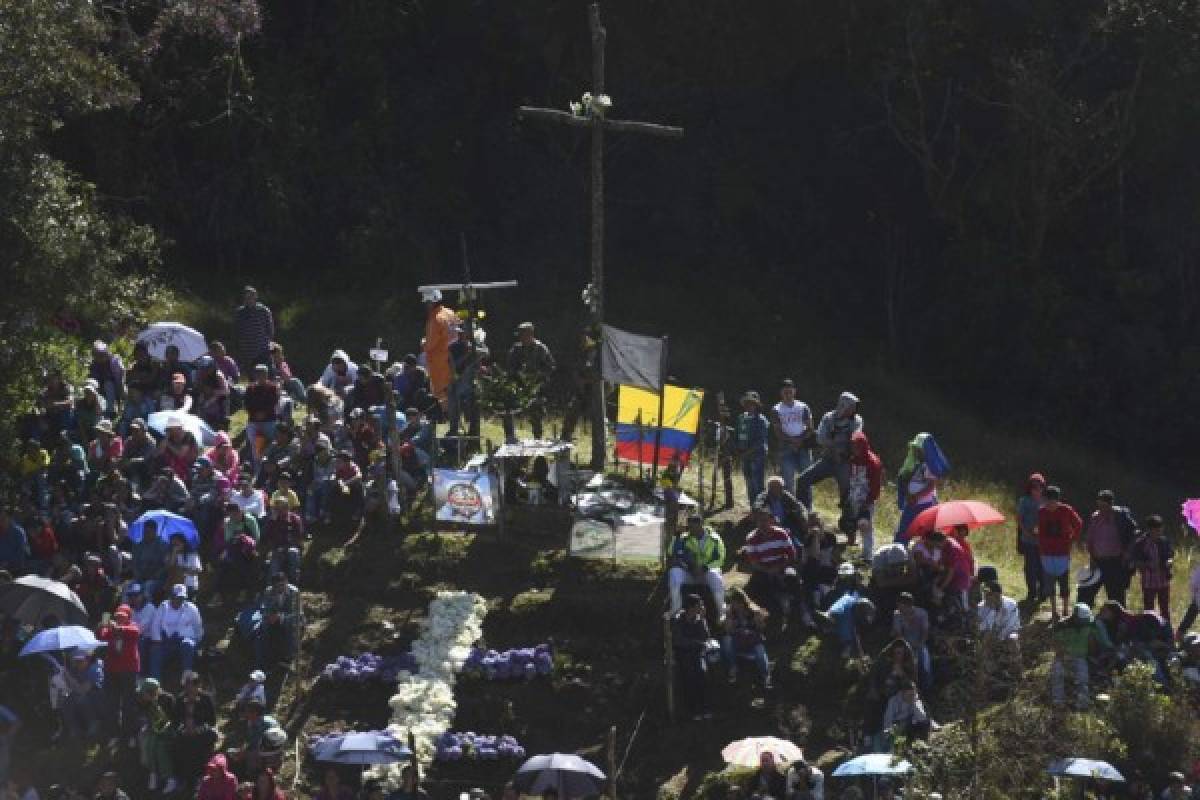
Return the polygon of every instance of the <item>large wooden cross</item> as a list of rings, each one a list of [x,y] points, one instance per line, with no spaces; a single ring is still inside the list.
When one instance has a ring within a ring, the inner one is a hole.
[[[593,320],[598,330],[604,319],[604,281],[603,258],[604,232],[604,177],[603,173],[604,135],[606,131],[643,134],[663,138],[682,138],[683,128],[646,122],[607,118],[603,108],[597,113],[591,109],[584,109],[584,114],[549,108],[521,106],[518,111],[519,117],[542,120],[557,124],[589,129],[591,133],[590,183],[591,216],[590,247],[591,281],[589,299]],[[592,98],[596,101],[605,94],[605,56],[606,30],[602,25],[599,5],[595,2],[589,6],[589,23],[592,47]],[[603,381],[598,379],[592,403],[592,453],[591,464],[594,469],[603,469],[606,457],[604,392]],[[597,370],[600,358],[597,353]]]

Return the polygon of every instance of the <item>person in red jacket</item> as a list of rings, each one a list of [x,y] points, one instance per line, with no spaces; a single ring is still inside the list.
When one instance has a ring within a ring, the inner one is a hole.
[[[768,508],[760,506],[754,509],[756,527],[747,537],[739,553],[750,565],[752,574],[746,588],[748,593],[761,605],[779,608],[785,624],[790,611],[790,591],[787,585],[787,578],[796,576],[795,566],[797,561],[796,548],[787,530],[775,524],[774,518]]]
[[[100,626],[96,636],[108,645],[104,653],[105,689],[109,697],[117,734],[122,737],[133,737],[137,732],[139,720],[136,705],[136,690],[137,678],[141,668],[139,647],[140,633],[139,627],[132,620],[132,611],[129,605],[121,604],[114,613],[112,620]]]
[[[868,561],[872,558],[874,545],[873,512],[881,490],[882,478],[882,463],[877,454],[872,450],[867,435],[860,430],[851,435],[851,453],[846,494],[843,500],[839,527],[848,535],[850,544],[854,543],[856,533],[861,535],[862,553],[864,559]]]
[[[1049,486],[1043,491],[1044,504],[1038,513],[1037,534],[1038,549],[1043,571],[1042,596],[1050,599],[1052,616],[1056,621],[1060,618],[1054,596],[1054,586],[1057,582],[1062,605],[1062,617],[1068,617],[1071,612],[1068,606],[1072,543],[1078,539],[1082,530],[1082,520],[1076,511],[1068,504],[1061,502],[1061,490],[1056,486]]]

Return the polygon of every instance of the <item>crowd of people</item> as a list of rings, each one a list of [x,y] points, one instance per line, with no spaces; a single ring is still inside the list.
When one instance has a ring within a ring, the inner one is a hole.
[[[910,442],[896,477],[898,524],[885,543],[876,537],[875,514],[882,501],[883,464],[868,440],[856,395],[846,391],[820,420],[798,399],[793,381],[782,382],[777,403],[767,409],[755,391],[741,397],[741,413],[730,420],[723,466],[728,477],[736,460],[742,467],[751,515],[741,531],[730,521],[719,533],[697,509],[688,514],[686,527],[673,541],[667,575],[673,649],[683,710],[697,720],[712,718],[711,673],[719,671],[731,686],[748,670],[764,692],[773,689],[768,639],[796,626],[829,638],[843,659],[871,657],[858,742],[860,752],[891,752],[897,737],[923,739],[936,727],[925,701],[972,656],[985,666],[989,697],[1014,690],[1022,669],[1022,643],[1038,611],[1049,605],[1048,641],[1053,658],[1047,695],[1054,706],[1084,709],[1114,674],[1134,662],[1149,664],[1164,692],[1200,689],[1200,634],[1189,632],[1200,607],[1200,565],[1190,574],[1191,604],[1176,629],[1171,628],[1170,591],[1175,556],[1161,515],[1138,518],[1108,490],[1098,491],[1095,510],[1083,518],[1041,474],[1032,473],[1015,505],[1016,547],[1024,567],[1025,595],[1019,602],[992,566],[976,564],[968,524],[944,527],[913,524],[923,512],[939,504],[938,490],[952,466],[932,435],[924,432]],[[812,486],[832,477],[839,497],[837,518],[828,520],[812,508]],[[1127,608],[1127,595],[1135,579],[1141,588],[1142,610]],[[791,788],[783,793],[759,792],[756,797],[808,797]],[[1171,664],[1180,666],[1187,686],[1174,686]],[[726,480],[726,506],[733,506],[732,481]],[[744,544],[734,551],[730,540],[744,533]],[[780,475],[768,477],[767,466],[778,463]],[[868,644],[886,642],[876,656]]]
[[[335,349],[318,378],[307,386],[289,367],[269,310],[248,286],[233,319],[232,348],[210,340],[206,353],[184,363],[177,348],[136,343],[126,364],[116,343],[96,340],[81,386],[51,370],[25,425],[6,501],[0,504],[0,584],[36,575],[69,585],[84,605],[79,620],[14,611],[0,621],[0,791],[27,800],[37,797],[26,767],[10,758],[18,743],[102,748],[115,765],[134,752],[140,769],[103,772],[95,796],[121,800],[129,787],[214,800],[286,798],[275,778],[289,736],[273,716],[266,686],[294,663],[304,629],[302,555],[309,537],[348,530],[351,545],[373,517],[391,521],[407,511],[429,484],[438,438],[478,437],[478,374],[490,363],[483,336],[473,336],[435,290],[425,293],[428,320],[421,350],[382,370]],[[845,659],[871,656],[857,746],[864,752],[890,752],[897,739],[923,738],[937,726],[925,702],[950,675],[966,641],[988,656],[990,675],[1002,690],[1004,671],[1019,672],[1023,637],[1035,612],[1049,602],[1054,658],[1048,696],[1059,706],[1087,707],[1098,686],[1134,660],[1150,664],[1164,690],[1177,691],[1169,665],[1178,662],[1187,681],[1200,685],[1200,635],[1189,632],[1200,608],[1200,567],[1191,575],[1192,602],[1176,630],[1171,628],[1170,591],[1174,555],[1161,516],[1138,518],[1103,490],[1086,522],[1040,474],[1032,474],[1016,506],[1016,546],[1024,565],[1025,597],[1019,604],[991,566],[977,565],[966,525],[943,529],[916,526],[921,513],[939,505],[938,488],[952,468],[932,434],[912,439],[896,475],[898,524],[887,541],[874,529],[886,482],[853,393],[846,392],[818,419],[785,380],[772,407],[747,391],[721,440],[727,507],[733,507],[733,466],[740,463],[751,513],[743,531],[729,521],[720,533],[695,511],[673,543],[666,577],[681,704],[698,721],[712,716],[710,679],[717,668],[731,686],[747,672],[763,691],[773,690],[770,640],[800,628],[827,637]],[[757,775],[755,797],[823,798],[822,772],[800,761],[778,777],[766,763]],[[211,670],[222,661],[215,632],[232,629],[254,669],[236,697],[215,698]],[[504,367],[541,384],[557,367],[531,322],[521,324]],[[91,628],[99,644],[20,657],[21,649],[40,634],[73,621]],[[813,486],[832,478],[839,498],[837,518],[825,518],[813,506]],[[543,435],[545,405],[537,392],[521,411],[537,439]],[[584,378],[567,417],[579,418],[592,398]],[[1129,610],[1125,600],[1136,576],[1145,610]],[[226,708],[236,721],[227,738],[218,732],[218,712]],[[346,788],[326,785],[318,796],[345,800]],[[423,796],[413,785],[393,795],[392,800]],[[513,415],[503,416],[506,439],[516,438]],[[236,411],[246,412],[242,430],[230,429]],[[732,562],[740,564],[749,578],[733,580]]]
[[[293,373],[279,344],[272,312],[248,286],[232,320],[233,347],[209,340],[207,352],[185,363],[176,345],[152,353],[152,343],[136,342],[125,359],[114,342],[95,341],[82,385],[72,385],[61,371],[48,371],[34,410],[24,418],[21,445],[0,506],[0,584],[36,576],[67,584],[84,604],[78,619],[18,610],[0,618],[0,785],[26,799],[30,771],[10,758],[14,749],[43,743],[58,747],[101,745],[114,765],[130,760],[121,751],[137,755],[139,774],[105,772],[96,791],[106,797],[153,792],[225,800],[234,796],[278,800],[285,795],[273,780],[288,736],[269,712],[274,701],[263,688],[291,668],[303,633],[301,557],[306,540],[327,531],[350,532],[350,543],[372,518],[393,519],[404,512],[429,483],[435,420],[467,419],[463,407],[475,401],[462,374],[478,348],[463,352],[457,315],[447,324],[439,295],[430,295],[427,340],[456,356],[458,369],[429,369],[429,348],[378,371],[337,349],[318,378],[307,386]],[[225,667],[216,643],[227,629],[242,642],[254,669],[247,684],[230,703],[234,731],[221,742],[211,670]],[[22,648],[40,633],[71,623],[90,628],[100,644],[19,657]],[[241,409],[247,417],[243,430],[231,431],[231,417]],[[445,322],[451,341],[432,335]],[[446,403],[456,381],[460,383],[456,402]]]

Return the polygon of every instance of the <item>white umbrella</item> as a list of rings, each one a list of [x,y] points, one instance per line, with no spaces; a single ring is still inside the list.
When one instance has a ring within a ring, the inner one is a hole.
[[[1124,782],[1124,777],[1117,769],[1107,762],[1097,760],[1081,758],[1061,758],[1051,763],[1047,770],[1048,775],[1059,777],[1074,777],[1099,779],[1116,782]]]
[[[192,434],[196,438],[197,442],[205,446],[212,446],[215,442],[216,432],[202,419],[194,415],[182,413],[177,411],[162,411],[151,413],[146,420],[148,428],[164,436],[167,429],[172,424],[177,423]]]
[[[208,346],[203,334],[190,327],[174,322],[158,322],[151,325],[138,334],[137,341],[145,344],[151,357],[161,360],[165,359],[165,351],[168,346],[173,345],[179,348],[179,360],[185,363],[191,363],[208,352]]]
[[[892,754],[884,753],[875,753],[858,756],[843,763],[836,768],[833,773],[833,777],[874,777],[906,774],[912,771],[912,764],[905,760],[895,758]]]
[[[769,752],[773,754],[777,761],[788,762],[803,760],[803,751],[792,742],[774,737],[765,736],[748,738],[732,742],[723,749],[721,755],[727,764],[755,768],[759,766],[762,753]]]

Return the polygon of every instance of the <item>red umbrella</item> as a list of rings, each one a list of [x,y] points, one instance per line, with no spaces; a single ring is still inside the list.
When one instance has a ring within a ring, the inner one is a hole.
[[[1004,515],[986,503],[975,501],[949,501],[926,509],[916,516],[910,524],[907,530],[909,536],[925,535],[935,530],[948,532],[959,526],[965,526],[971,529],[1000,523],[1005,520]]]

